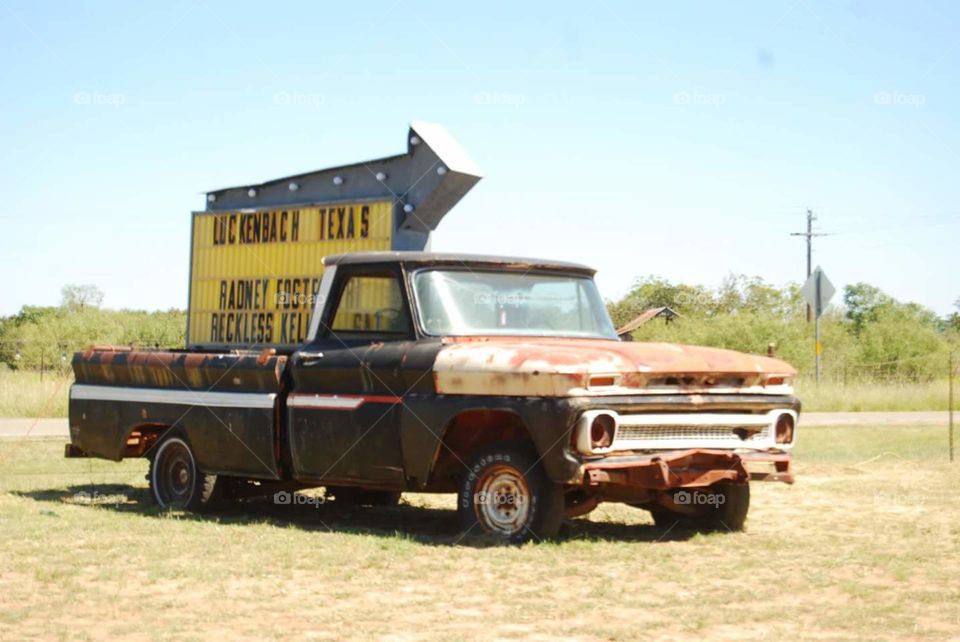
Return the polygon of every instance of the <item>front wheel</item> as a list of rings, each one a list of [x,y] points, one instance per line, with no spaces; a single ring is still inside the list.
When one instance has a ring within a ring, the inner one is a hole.
[[[744,530],[750,503],[750,483],[721,482],[705,488],[670,490],[670,503],[676,506],[676,511],[660,506],[649,509],[657,527],[666,528],[678,527],[704,531],[729,531],[734,532]]]
[[[458,515],[461,527],[466,534],[483,534],[499,540],[514,543],[553,538],[558,533],[562,522],[564,505],[563,487],[550,481],[531,447],[515,443],[502,443],[488,447],[473,457],[468,466],[468,472],[461,481],[458,496]]]
[[[198,469],[193,451],[185,438],[179,435],[172,435],[164,439],[151,459],[148,475],[150,490],[156,504],[162,508],[178,509],[194,511],[213,508],[221,498],[224,480],[215,475],[205,474]]]

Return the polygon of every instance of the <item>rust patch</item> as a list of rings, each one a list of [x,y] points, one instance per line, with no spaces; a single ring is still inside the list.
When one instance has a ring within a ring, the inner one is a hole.
[[[564,338],[508,337],[444,338],[444,345],[435,362],[438,391],[463,394],[517,394],[532,395],[601,394],[594,389],[610,388],[605,394],[648,388],[694,393],[722,389],[739,391],[745,388],[784,386],[786,380],[796,374],[796,369],[781,360],[723,349],[663,343],[624,342],[607,340]],[[530,374],[545,375],[533,379]]]
[[[724,480],[739,482],[747,481],[750,476],[741,458],[735,453],[728,451],[694,449],[682,451],[674,451],[618,461],[610,459],[585,465],[584,470],[586,484],[593,486],[603,485],[628,486],[644,489],[662,490],[687,487],[705,487]]]

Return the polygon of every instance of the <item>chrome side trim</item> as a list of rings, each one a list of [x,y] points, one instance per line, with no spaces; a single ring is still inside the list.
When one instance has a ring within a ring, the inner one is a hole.
[[[70,400],[85,400],[127,402],[156,403],[195,406],[273,409],[276,393],[223,392],[215,391],[196,391],[183,389],[145,388],[75,384],[70,387]]]
[[[288,396],[287,403],[288,407],[298,408],[319,409],[352,410],[364,404],[364,399],[359,397],[346,398],[334,396],[328,396],[297,394]]]

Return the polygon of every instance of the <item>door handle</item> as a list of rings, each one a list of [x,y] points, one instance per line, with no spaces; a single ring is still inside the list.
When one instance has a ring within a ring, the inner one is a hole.
[[[317,351],[313,352],[300,352],[299,355],[301,364],[305,366],[309,366],[315,364],[321,360],[324,355],[322,352]]]

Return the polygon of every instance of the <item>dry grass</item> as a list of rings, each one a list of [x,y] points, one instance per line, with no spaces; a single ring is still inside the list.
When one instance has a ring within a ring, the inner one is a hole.
[[[948,383],[946,379],[922,383],[865,382],[855,383],[822,382],[819,386],[810,379],[801,379],[796,386],[797,395],[802,399],[804,411],[810,412],[823,411],[899,411],[948,410]],[[960,389],[960,381],[955,381],[954,385]]]
[[[514,549],[457,540],[451,498],[406,494],[404,506],[393,509],[339,510],[334,507],[251,505],[245,510],[206,516],[156,512],[145,493],[144,462],[63,461],[60,441],[0,441],[0,634],[0,638],[277,639],[526,639],[558,637],[591,640],[648,637],[671,639],[945,639],[960,633],[960,494],[960,467],[945,463],[942,429],[817,428],[803,432],[797,485],[757,484],[747,533],[700,535],[658,530],[643,511],[611,504],[576,522],[560,541]]]
[[[73,380],[72,371],[60,374],[54,372],[45,372],[41,383],[39,372],[27,371],[11,371],[0,363],[0,417],[67,417],[68,390]]]

